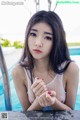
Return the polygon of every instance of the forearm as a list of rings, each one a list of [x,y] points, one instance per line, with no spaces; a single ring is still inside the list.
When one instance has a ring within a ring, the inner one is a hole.
[[[36,98],[29,108],[28,107],[27,111],[36,110],[41,110],[42,108],[39,103],[37,99],[38,98]]]
[[[53,106],[52,104],[52,107],[56,110],[72,110],[70,107],[65,104],[61,103],[57,98]]]

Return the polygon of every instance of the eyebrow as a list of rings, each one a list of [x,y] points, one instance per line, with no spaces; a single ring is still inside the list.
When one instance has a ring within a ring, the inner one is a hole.
[[[31,29],[31,31],[33,31],[37,32],[39,31],[35,29]]]
[[[53,33],[48,32],[44,32],[44,34],[54,35],[53,34]]]
[[[44,34],[53,35],[53,33],[48,32],[44,32]],[[37,29],[31,29],[31,31],[39,32],[38,31]]]

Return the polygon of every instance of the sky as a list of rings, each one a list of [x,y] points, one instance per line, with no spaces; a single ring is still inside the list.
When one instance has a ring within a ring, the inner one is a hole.
[[[34,0],[0,0],[0,37],[5,37],[11,40],[18,39],[22,40],[24,39],[25,31],[26,27],[30,17],[36,12],[36,7],[34,3]],[[74,42],[76,38],[76,41],[79,41],[80,39],[80,34],[79,36],[80,32],[80,3],[78,4],[66,4],[58,3],[57,7],[56,7],[55,11],[60,17],[63,23],[65,31],[66,31],[67,36],[67,40],[69,41],[73,40]],[[46,1],[48,0],[44,0],[44,3],[43,0],[40,0],[40,8],[38,9],[43,10],[41,9],[47,10],[48,6]],[[56,0],[53,0],[52,5],[52,10],[53,10],[55,6]],[[79,1],[80,1],[80,0],[76,0]]]

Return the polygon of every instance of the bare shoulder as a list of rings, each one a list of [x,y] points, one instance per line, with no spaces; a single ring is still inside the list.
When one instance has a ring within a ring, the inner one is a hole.
[[[25,83],[25,81],[26,77],[25,72],[23,67],[19,65],[16,65],[12,71],[13,80],[16,81],[21,82],[21,81]]]
[[[79,68],[77,64],[75,62],[71,62],[68,67],[66,72],[71,74],[72,72],[72,74],[76,72],[76,73],[79,72]]]
[[[71,62],[68,67],[64,74],[65,78],[65,80],[64,78],[66,85],[65,83],[66,97],[66,105],[70,106],[70,108],[74,109],[76,97],[78,88],[79,78],[79,69],[77,64],[75,63],[77,62]]]
[[[19,66],[21,65],[16,65],[12,71],[12,74],[13,76],[18,75],[22,75],[24,72],[23,67]]]
[[[79,69],[78,65],[74,62],[71,62],[68,67],[65,73],[67,78],[68,81],[69,79],[69,82],[75,80],[73,81],[77,81],[79,77]],[[71,80],[70,81],[70,79],[71,79]]]

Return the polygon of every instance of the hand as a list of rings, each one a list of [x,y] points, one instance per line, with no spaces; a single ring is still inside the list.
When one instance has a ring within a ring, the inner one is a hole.
[[[39,96],[43,93],[47,91],[47,88],[45,84],[42,79],[36,77],[34,82],[31,87],[32,90],[36,97]]]
[[[38,99],[40,106],[44,107],[53,105],[55,103],[56,99],[56,92],[54,91],[47,92],[49,91],[45,92],[41,95],[38,97]]]

